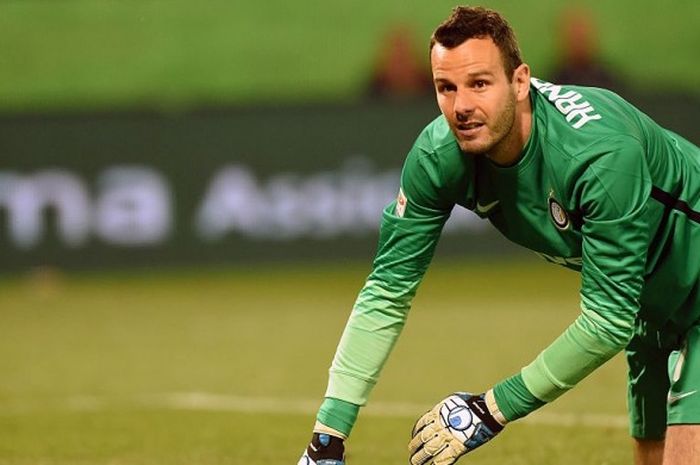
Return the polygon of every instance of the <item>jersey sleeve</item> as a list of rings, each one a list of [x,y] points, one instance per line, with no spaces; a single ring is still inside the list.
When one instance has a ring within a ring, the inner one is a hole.
[[[565,392],[625,347],[633,335],[634,320],[638,312],[650,232],[646,212],[651,184],[642,146],[637,140],[627,139],[602,141],[594,148],[602,152],[577,178],[574,191],[583,214],[582,237],[581,314],[565,331],[530,364],[523,368],[520,375],[528,391],[536,398],[544,402],[550,402]],[[504,404],[512,404],[508,390],[502,385],[495,389],[496,400],[499,405],[499,392]],[[530,412],[516,405],[504,414],[509,421]]]
[[[383,210],[378,248],[373,264],[373,268],[358,296],[338,346],[332,363],[326,397],[338,399],[358,405],[364,405],[403,327],[415,293],[431,260],[444,224],[450,215],[454,202],[440,172],[439,161],[434,154],[417,144],[409,153],[402,171],[399,197]]]

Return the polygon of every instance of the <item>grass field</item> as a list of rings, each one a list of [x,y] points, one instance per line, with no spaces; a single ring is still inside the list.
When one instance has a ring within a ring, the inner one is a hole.
[[[324,393],[327,367],[352,302],[368,270],[364,265],[342,266],[316,265],[300,267],[255,268],[245,271],[154,272],[137,275],[63,275],[44,273],[24,278],[3,278],[0,285],[0,465],[105,464],[208,464],[294,464],[310,435],[314,413]],[[528,362],[577,315],[577,275],[538,261],[501,262],[437,262],[431,269],[416,300],[407,326],[367,408],[362,412],[348,447],[351,464],[406,464],[406,443],[414,417],[446,394],[457,389],[483,390]],[[471,455],[465,464],[618,464],[632,461],[624,422],[625,400],[625,362],[618,356],[557,402],[513,425],[496,441]]]

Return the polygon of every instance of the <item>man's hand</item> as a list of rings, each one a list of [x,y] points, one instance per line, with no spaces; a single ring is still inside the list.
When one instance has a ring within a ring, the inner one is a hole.
[[[487,442],[502,430],[503,426],[494,418],[487,408],[484,394],[474,395],[467,393],[455,393],[439,403],[416,422],[412,432],[412,439],[409,444],[410,461],[412,465],[421,465],[429,462],[435,465],[451,465],[461,456]]]
[[[344,446],[343,439],[323,433],[314,433],[312,440],[300,459],[297,465],[344,465]]]

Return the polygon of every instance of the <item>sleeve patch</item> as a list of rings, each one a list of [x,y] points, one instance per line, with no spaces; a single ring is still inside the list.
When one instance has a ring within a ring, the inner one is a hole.
[[[400,188],[398,194],[396,201],[396,205],[395,212],[397,216],[402,218],[404,217],[407,203],[407,199],[403,192],[402,188]]]

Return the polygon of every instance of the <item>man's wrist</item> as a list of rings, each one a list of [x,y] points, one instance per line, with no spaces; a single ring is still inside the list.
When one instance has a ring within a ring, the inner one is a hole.
[[[485,394],[484,398],[489,412],[492,416],[501,426],[505,426],[508,422],[507,420],[500,410],[496,401],[493,389],[489,389]]]
[[[324,424],[316,420],[313,430],[314,433],[325,434],[332,436],[337,437],[344,440],[348,437],[343,433]]]
[[[342,435],[346,439],[350,434],[358,415],[360,407],[359,406],[340,399],[326,397],[323,402],[316,417],[317,422],[336,431]]]
[[[506,420],[510,422],[523,417],[543,406],[545,402],[536,398],[527,388],[520,373],[517,374],[498,383],[492,388],[493,397],[498,409]]]

